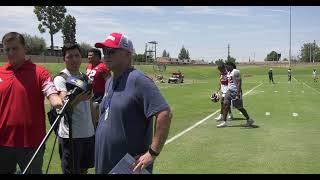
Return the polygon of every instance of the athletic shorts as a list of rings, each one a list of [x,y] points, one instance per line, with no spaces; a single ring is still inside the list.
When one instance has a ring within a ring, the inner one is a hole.
[[[226,85],[221,85],[221,89],[220,90],[222,97],[225,97],[225,95],[228,90],[228,86]]]
[[[75,166],[74,169],[74,173],[79,174],[80,174],[80,169],[94,168],[94,160],[95,136],[91,136],[93,137],[83,138],[74,138],[73,140],[74,154],[74,162]],[[69,138],[64,138],[58,137],[59,139],[59,152],[61,161],[61,165],[63,174],[71,174],[72,172],[72,165],[71,148],[71,144]]]
[[[243,107],[243,102],[242,98],[238,99],[234,99],[236,98],[236,94],[238,93],[228,90],[224,98],[224,104],[230,106],[234,107],[232,108],[236,108],[238,109]]]

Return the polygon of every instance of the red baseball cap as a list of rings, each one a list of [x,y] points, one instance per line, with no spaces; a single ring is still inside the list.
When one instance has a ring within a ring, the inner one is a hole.
[[[106,38],[104,41],[105,42],[99,42],[95,44],[95,47],[98,48],[105,48],[103,47],[112,48],[118,48],[125,49],[132,53],[134,53],[133,43],[132,42],[126,35],[119,33],[113,32],[115,33],[112,33],[108,36]]]

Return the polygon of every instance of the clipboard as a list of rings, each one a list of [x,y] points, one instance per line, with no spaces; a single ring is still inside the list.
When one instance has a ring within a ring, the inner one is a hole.
[[[132,164],[136,161],[135,160],[131,155],[127,153],[113,168],[108,174],[147,174],[151,174],[150,172],[145,169],[139,172],[136,172],[134,173],[133,170]]]

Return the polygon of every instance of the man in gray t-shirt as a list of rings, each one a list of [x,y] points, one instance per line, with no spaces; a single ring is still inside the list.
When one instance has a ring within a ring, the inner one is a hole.
[[[159,154],[163,147],[168,135],[172,116],[169,106],[152,80],[139,71],[135,69],[131,66],[132,55],[134,52],[132,42],[125,35],[118,33],[112,33],[101,43],[96,43],[96,48],[102,48],[104,55],[104,59],[107,65],[114,74],[106,83],[105,94],[100,106],[100,116],[98,126],[96,130],[95,149],[95,168],[97,174],[104,174],[109,173],[112,169],[121,159],[127,152],[137,159],[132,167],[132,172],[139,173],[142,169],[146,169],[152,172],[152,166],[155,159]],[[153,136],[153,117],[155,117],[155,131]]]

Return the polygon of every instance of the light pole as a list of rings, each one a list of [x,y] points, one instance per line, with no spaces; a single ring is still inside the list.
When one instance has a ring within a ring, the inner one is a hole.
[[[289,69],[291,66],[291,5],[290,7],[290,36],[289,49]]]
[[[156,45],[159,44],[155,41],[149,41],[151,42],[147,42],[146,45],[146,54],[149,53],[154,53],[154,61],[156,61],[156,52],[157,48]],[[148,50],[147,47],[148,49],[148,44],[151,44],[151,49]],[[146,64],[147,62],[147,54],[146,56]]]

